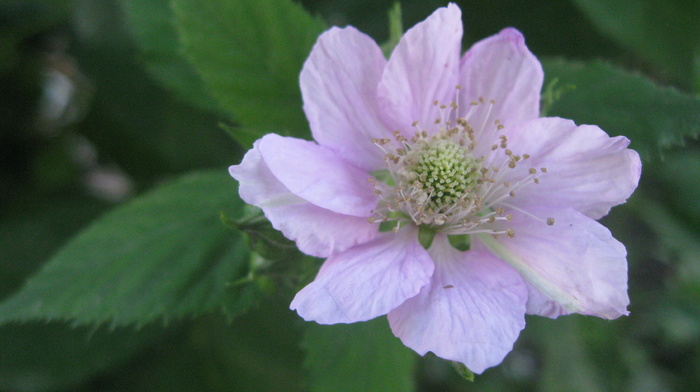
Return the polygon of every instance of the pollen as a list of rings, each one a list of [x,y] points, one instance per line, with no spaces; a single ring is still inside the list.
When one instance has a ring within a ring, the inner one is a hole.
[[[393,139],[373,139],[372,143],[384,153],[386,168],[374,171],[369,181],[379,199],[369,223],[379,223],[379,231],[397,231],[405,225],[424,227],[431,233],[439,232],[452,236],[483,234],[513,238],[516,234],[510,223],[513,219],[513,212],[523,213],[549,225],[555,224],[553,219],[536,217],[517,207],[518,190],[539,184],[539,177],[547,174],[547,168],[528,167],[523,161],[529,159],[530,155],[521,150],[508,139],[505,125],[491,116],[495,101],[481,99],[471,102],[461,113],[459,102],[451,102],[448,106],[435,101],[434,105],[440,110],[440,117],[425,127],[417,121],[412,122],[412,136],[404,130],[393,131]],[[473,117],[480,119],[476,124],[471,121]]]

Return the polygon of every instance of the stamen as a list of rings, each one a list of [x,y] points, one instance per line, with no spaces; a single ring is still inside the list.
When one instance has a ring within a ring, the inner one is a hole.
[[[393,139],[377,138],[370,140],[384,153],[386,169],[374,172],[368,180],[378,198],[377,208],[368,219],[370,224],[380,223],[385,230],[398,231],[406,222],[450,235],[467,235],[485,233],[495,236],[504,235],[512,239],[516,232],[505,224],[513,219],[511,211],[518,211],[541,221],[545,221],[514,206],[507,200],[517,198],[517,190],[539,183],[539,177],[547,173],[547,168],[522,168],[519,162],[530,158],[530,154],[518,154],[516,145],[511,146],[506,135],[500,133],[505,127],[499,120],[492,118],[495,101],[481,98],[470,103],[467,113],[459,117],[460,86],[456,86],[455,101],[445,104],[432,102],[439,110],[439,116],[425,129],[416,120],[411,124],[416,133],[407,140],[399,129],[393,132]],[[474,128],[469,120],[480,110],[480,127]],[[546,223],[553,226],[554,218],[546,218]],[[479,143],[485,145],[479,149]]]

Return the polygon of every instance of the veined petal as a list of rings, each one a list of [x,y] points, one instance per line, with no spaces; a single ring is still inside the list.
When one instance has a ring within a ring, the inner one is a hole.
[[[341,28],[333,27],[320,36],[302,70],[300,77],[300,83],[304,104],[304,110],[309,121],[314,139],[320,144],[338,152],[342,157],[368,172],[383,167],[383,153],[370,142],[372,138],[384,138],[391,134],[381,121],[377,111],[376,92],[386,61],[379,47],[371,38],[352,27]]]
[[[527,212],[539,217],[553,217],[555,222],[552,227],[542,221],[521,213],[514,213],[511,225],[515,231],[514,239],[505,236],[495,239],[487,234],[479,237],[495,254],[513,266],[535,288],[547,297],[548,301],[536,295],[528,303],[528,313],[538,314],[554,317],[567,312],[591,315],[612,319],[628,314],[626,309],[629,303],[627,292],[627,270],[626,251],[623,245],[613,238],[606,228],[590,218],[572,209],[553,211],[544,209],[538,210],[532,209]]]
[[[344,252],[332,256],[326,260],[315,280],[298,293],[292,302],[290,308],[297,311],[306,321],[315,321],[321,324],[348,323],[369,320],[385,314],[419,292],[422,287],[428,283],[433,272],[434,265],[428,253],[417,241],[417,231],[413,228],[407,227],[396,233],[383,233],[375,241],[356,246]]]
[[[446,236],[438,234],[429,252],[436,266],[431,282],[422,289],[420,293],[389,313],[388,318],[393,332],[406,345],[422,355],[430,351],[442,358],[460,362],[476,373],[481,373],[487,368],[499,364],[510,350],[525,324],[524,318],[527,290],[522,277],[511,267],[488,252],[474,251],[460,252],[450,246]]]
[[[366,218],[370,216],[377,203],[377,197],[374,193],[374,188],[367,180],[370,175],[345,161],[331,150],[327,149],[312,142],[293,138],[283,137],[273,134],[268,134],[261,139],[258,149],[267,166],[276,179],[294,194],[315,205],[340,214]]]
[[[522,175],[530,168],[540,169],[544,167],[548,171],[540,177],[538,185],[532,184],[517,191],[517,196],[509,202],[522,208],[541,205],[546,205],[551,208],[573,208],[596,220],[607,214],[611,207],[625,202],[637,186],[641,172],[641,163],[638,153],[627,148],[630,140],[621,136],[611,138],[597,126],[589,125],[576,126],[572,121],[559,118],[542,118],[526,123],[516,131],[508,134],[508,144],[515,154],[530,154],[530,159],[519,164],[519,171],[511,171],[511,181],[516,181],[516,175]]]
[[[230,174],[240,182],[239,191],[242,199],[248,203],[261,208],[274,227],[282,232],[288,238],[296,242],[301,252],[318,257],[326,257],[333,253],[339,252],[357,244],[372,240],[378,233],[376,227],[368,223],[366,218],[338,214],[314,205],[289,191],[271,172],[259,152],[260,139],[244,157],[241,164],[229,167]]]
[[[461,10],[454,4],[450,3],[447,8],[440,8],[425,20],[407,31],[393,52],[387,65],[378,88],[378,99],[385,123],[391,126],[391,130],[400,130],[409,135],[413,134],[412,122],[417,121],[427,130],[431,130],[430,126],[437,118],[441,118],[439,110],[432,102],[437,101],[441,104],[448,104],[454,99],[458,82],[458,72],[462,33]]]
[[[487,127],[494,127],[494,122],[497,118],[506,127],[517,125],[522,122],[537,118],[539,114],[540,95],[544,76],[541,64],[525,45],[524,37],[517,29],[507,28],[499,33],[476,43],[465,53],[460,65],[460,80],[461,88],[459,97],[461,116],[471,108],[470,102],[485,100],[469,119],[470,123],[478,132],[484,122],[488,121]],[[495,101],[487,119],[488,107],[491,100]]]

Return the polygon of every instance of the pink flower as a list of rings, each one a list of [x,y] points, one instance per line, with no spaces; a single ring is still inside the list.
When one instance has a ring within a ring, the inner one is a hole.
[[[393,332],[404,344],[422,355],[430,351],[443,358],[460,362],[478,374],[502,361],[525,324],[525,313],[553,317],[574,312],[611,319],[628,313],[626,249],[596,220],[607,214],[611,207],[625,202],[636,187],[642,170],[638,154],[628,148],[629,139],[609,136],[599,128],[559,118],[538,118],[543,72],[537,59],[529,52],[519,31],[510,28],[477,43],[460,58],[462,32],[461,11],[452,3],[407,31],[387,62],[376,42],[352,27],[332,28],[320,36],[299,76],[305,108],[315,142],[269,134],[258,140],[240,163],[229,170],[240,183],[241,198],[261,208],[271,223],[308,255],[327,258],[314,281],[297,294],[291,305],[304,319],[326,324],[362,322],[386,314]]]

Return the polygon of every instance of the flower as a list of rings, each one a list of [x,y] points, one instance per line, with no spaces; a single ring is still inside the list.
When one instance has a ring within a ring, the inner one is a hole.
[[[422,355],[430,351],[440,357],[462,363],[477,374],[501,362],[525,325],[525,313],[553,317],[574,312],[611,319],[628,313],[626,249],[596,220],[607,214],[611,207],[625,202],[636,187],[642,170],[638,154],[627,148],[629,139],[609,136],[597,126],[581,125],[559,118],[538,118],[543,74],[540,64],[527,48],[521,33],[511,27],[477,43],[460,58],[462,32],[461,11],[452,3],[407,31],[387,61],[374,41],[352,27],[330,29],[320,36],[299,76],[305,109],[315,142],[269,134],[257,141],[240,164],[230,168],[231,175],[240,182],[240,197],[261,208],[273,225],[307,254],[326,259],[314,281],[300,291],[290,305],[302,318],[323,324],[350,323],[387,315],[392,331],[406,345]]]

